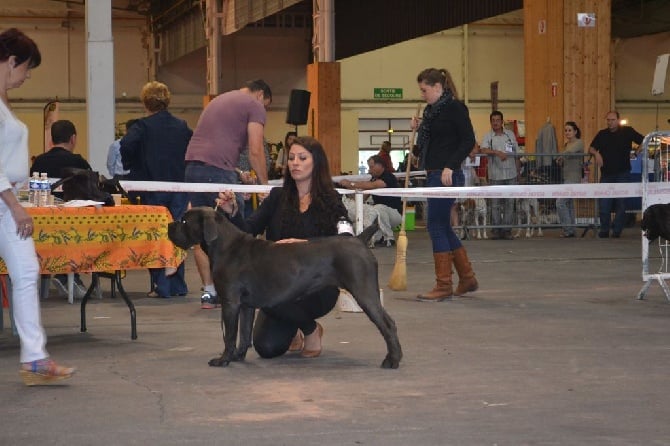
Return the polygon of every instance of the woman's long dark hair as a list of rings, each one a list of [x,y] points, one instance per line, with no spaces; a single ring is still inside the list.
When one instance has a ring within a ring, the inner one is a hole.
[[[572,127],[575,132],[575,137],[578,139],[582,138],[581,137],[581,131],[580,129],[574,121],[568,121],[564,124],[567,126],[568,126]]]
[[[327,157],[321,143],[312,137],[300,136],[294,140],[293,146],[298,145],[303,147],[313,156],[313,167],[311,181],[311,207],[314,211],[316,226],[325,234],[331,233],[336,226],[338,219],[342,216],[337,214],[337,209],[342,207],[334,205],[342,201],[334,187],[330,173]],[[291,216],[285,223],[291,224],[296,222],[299,211],[299,198],[296,183],[288,169],[284,178],[283,188],[284,192],[283,197],[285,209],[290,210],[287,214]]]

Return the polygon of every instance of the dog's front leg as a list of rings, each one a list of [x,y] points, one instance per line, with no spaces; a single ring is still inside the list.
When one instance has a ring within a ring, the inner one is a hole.
[[[224,346],[224,351],[220,357],[212,358],[209,362],[209,366],[214,366],[223,367],[228,366],[235,356],[236,343],[238,330],[238,323],[240,308],[240,303],[232,304],[229,298],[225,297],[222,300],[222,323]]]
[[[252,307],[241,306],[239,321],[240,319],[239,336],[239,340],[233,360],[238,361],[244,361],[248,349],[251,345],[252,341],[252,337],[253,325],[255,313],[255,309]]]

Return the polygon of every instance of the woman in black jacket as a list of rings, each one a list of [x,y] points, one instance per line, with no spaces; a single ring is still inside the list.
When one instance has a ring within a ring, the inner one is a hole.
[[[476,143],[467,107],[458,98],[454,83],[449,73],[444,69],[429,68],[424,70],[418,75],[417,80],[422,97],[427,103],[421,120],[414,118],[412,122],[412,129],[418,128],[418,144],[420,152],[420,167],[427,171],[426,187],[443,187],[464,186],[464,178],[461,165]],[[423,301],[440,301],[450,298],[454,295],[452,279],[452,265],[456,268],[459,278],[459,283],[455,293],[459,296],[477,289],[478,285],[465,249],[451,226],[450,217],[455,198],[428,198],[427,228],[431,238],[435,265],[436,285],[430,292],[420,294],[416,298]]]
[[[124,168],[129,169],[128,180],[149,181],[183,182],[185,174],[185,152],[193,132],[185,121],[172,115],[168,110],[171,94],[167,86],[161,82],[151,81],[144,85],[140,96],[148,116],[137,120],[120,142],[120,151]],[[152,288],[147,296],[165,298],[178,295],[182,296],[187,294],[188,290],[185,278],[184,264],[182,263],[174,274],[166,277],[164,268],[150,268]],[[141,203],[147,205],[158,205],[167,207],[174,221],[180,220],[187,209],[188,201],[187,193],[154,191],[137,193]]]

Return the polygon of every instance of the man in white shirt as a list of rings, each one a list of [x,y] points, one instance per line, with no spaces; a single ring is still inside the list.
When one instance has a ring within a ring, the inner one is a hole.
[[[512,131],[504,129],[503,113],[495,109],[490,115],[491,130],[484,137],[480,146],[480,152],[488,155],[488,177],[490,185],[510,185],[517,184],[521,166],[520,160],[516,155],[519,150],[515,135]],[[513,239],[511,228],[514,222],[514,199],[491,198],[493,233],[492,239]]]

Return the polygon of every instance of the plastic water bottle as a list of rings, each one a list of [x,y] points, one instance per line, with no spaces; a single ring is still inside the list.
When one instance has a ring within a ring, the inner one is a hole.
[[[343,216],[339,218],[337,225],[337,231],[338,235],[348,235],[353,236],[354,234],[353,226],[352,225],[348,218],[344,216]]]
[[[358,170],[359,175],[363,175],[365,174],[367,169],[364,164],[361,160]]]
[[[33,172],[32,176],[29,181],[29,203],[36,206],[38,205],[38,197],[40,185],[39,183],[40,179],[38,172]]]
[[[51,194],[50,183],[47,176],[47,173],[41,173],[39,183],[40,187],[39,192],[39,206],[44,207],[48,205],[50,200],[49,199]]]

